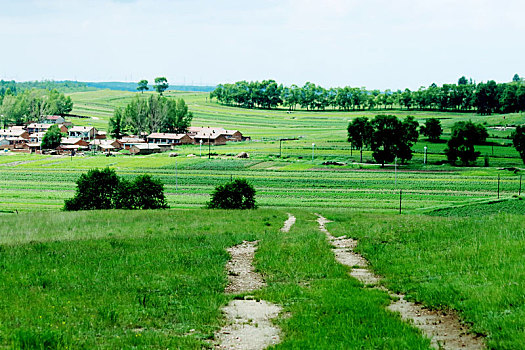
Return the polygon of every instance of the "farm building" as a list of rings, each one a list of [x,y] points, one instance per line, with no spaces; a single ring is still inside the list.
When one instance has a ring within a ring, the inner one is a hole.
[[[201,127],[188,127],[188,135],[193,137],[199,134],[219,134],[224,136],[227,141],[241,141],[246,139],[239,130],[227,130],[223,128]]]
[[[19,137],[25,139],[29,139],[29,134],[26,130],[19,128],[11,128],[7,129],[4,129],[0,130],[0,139],[5,139],[15,137]]]
[[[77,138],[69,137],[67,138],[62,138],[61,143],[61,147],[64,146],[77,146],[87,148],[89,144],[88,142],[80,138]]]
[[[43,137],[45,134],[45,132],[36,132],[38,133],[33,133],[29,135],[29,141],[33,143],[41,142]]]
[[[28,125],[26,129],[28,133],[33,134],[31,133],[46,132],[53,124],[32,123]],[[59,128],[62,133],[68,133],[68,131],[67,127],[62,124],[57,124]]]
[[[78,138],[80,138],[84,140],[90,140],[95,139],[95,137],[97,133],[97,129],[93,127],[79,126],[73,126],[68,132],[69,137]]]
[[[153,133],[146,137],[149,143],[161,144],[180,145],[185,144],[189,144],[193,143],[193,139],[186,134],[164,133]]]
[[[122,144],[117,140],[94,139],[89,144],[91,148],[95,147],[96,150],[99,150],[104,152],[116,150],[120,150],[122,148]]]
[[[130,153],[134,155],[140,154],[144,155],[146,154],[159,153],[161,152],[161,148],[157,144],[149,143],[138,143],[140,144],[135,144],[130,147]]]
[[[147,142],[143,139],[135,137],[124,137],[118,140],[124,149],[129,150],[133,145],[138,144],[146,143]]]
[[[49,124],[61,124],[65,123],[65,121],[64,117],[57,115],[46,115],[48,116],[44,116],[42,120],[42,123]]]
[[[201,143],[207,145],[209,143],[213,145],[225,145],[227,141],[226,137],[222,134],[216,133],[210,133],[200,132],[193,137],[194,139],[194,143],[197,144]]]

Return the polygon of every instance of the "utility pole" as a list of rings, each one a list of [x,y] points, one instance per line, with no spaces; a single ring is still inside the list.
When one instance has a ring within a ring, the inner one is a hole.
[[[208,138],[209,154],[208,153],[209,159],[211,159],[211,148],[210,137],[211,135],[209,134]]]

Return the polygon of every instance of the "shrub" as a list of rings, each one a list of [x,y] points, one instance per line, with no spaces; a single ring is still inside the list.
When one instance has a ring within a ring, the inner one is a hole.
[[[255,195],[256,191],[252,185],[245,179],[236,179],[223,185],[218,185],[212,193],[210,202],[207,203],[207,208],[218,209],[254,209],[257,207],[255,199]]]
[[[138,177],[132,182],[119,178],[113,169],[106,168],[102,170],[92,169],[86,174],[82,174],[77,181],[77,187],[75,195],[73,198],[65,200],[64,210],[68,211],[102,209],[161,209],[168,208],[165,197],[163,184],[158,180],[152,179],[150,175],[142,175]]]

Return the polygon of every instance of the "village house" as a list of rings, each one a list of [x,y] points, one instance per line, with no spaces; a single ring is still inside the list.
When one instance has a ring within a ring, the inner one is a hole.
[[[218,133],[210,133],[200,132],[193,136],[194,142],[196,144],[200,144],[202,141],[202,144],[208,145],[208,143],[212,145],[225,145],[227,141],[226,137],[222,134]]]
[[[147,142],[143,139],[136,137],[122,137],[122,138],[118,140],[121,144],[124,149],[129,150],[133,145],[138,144],[145,143]]]
[[[0,139],[5,139],[9,138],[18,137],[28,140],[29,138],[29,134],[26,130],[16,127],[12,127],[8,129],[1,129],[0,132]]]
[[[43,137],[45,134],[45,132],[36,132],[38,133],[33,133],[29,135],[29,141],[32,143],[36,143],[41,142]]]
[[[64,124],[65,122],[65,121],[64,117],[57,115],[46,115],[48,116],[43,116],[43,118],[41,122],[47,124]]]
[[[94,139],[89,144],[90,148],[100,151],[104,152],[115,151],[122,149],[122,143],[121,143],[117,140]]]
[[[26,129],[28,133],[32,134],[33,133],[43,132],[45,133],[53,124],[32,123],[28,125]],[[68,133],[68,131],[67,127],[62,124],[57,124],[59,128],[59,130],[63,133]]]
[[[143,155],[155,153],[159,153],[161,152],[161,148],[158,144],[150,143],[141,143],[143,144],[138,143],[140,144],[135,144],[129,148],[131,154],[135,155],[139,154]]]
[[[176,145],[189,144],[193,143],[193,139],[186,134],[164,133],[153,133],[146,137],[149,143],[162,144]]]
[[[78,138],[80,138],[84,140],[94,140],[97,133],[97,129],[93,127],[85,126],[74,126],[69,129],[68,134],[69,137]]]
[[[227,141],[242,141],[246,139],[239,130],[227,130],[223,128],[201,127],[189,127],[187,133],[191,138],[199,134],[216,134],[223,135]]]

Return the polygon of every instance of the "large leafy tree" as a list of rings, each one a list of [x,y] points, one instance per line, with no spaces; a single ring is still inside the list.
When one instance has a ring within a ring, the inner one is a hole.
[[[515,131],[512,134],[512,136],[513,144],[516,149],[520,155],[524,164],[525,164],[525,125],[520,125],[522,126],[517,126]]]
[[[451,137],[448,141],[445,151],[447,158],[451,163],[455,164],[458,159],[465,165],[468,165],[474,163],[481,153],[476,151],[474,146],[484,143],[488,135],[486,128],[480,124],[475,124],[471,121],[461,121],[454,124],[451,130]]]
[[[374,159],[383,166],[388,162],[392,162],[397,156],[403,162],[412,158],[412,146],[417,141],[419,134],[417,129],[419,124],[412,117],[408,117],[403,121],[399,120],[395,115],[378,115],[372,121],[373,132],[371,138],[371,147]]]
[[[347,130],[348,130],[348,141],[352,143],[352,146],[358,147],[360,150],[360,162],[363,162],[363,148],[370,145],[373,128],[371,123],[367,117],[358,117],[349,123]]]
[[[62,134],[60,130],[57,125],[52,125],[47,131],[44,135],[41,142],[41,148],[44,149],[52,149],[56,148],[60,145],[62,137]]]
[[[143,79],[138,82],[137,90],[142,92],[140,93],[143,93],[145,91],[149,90],[148,84],[148,80]]]
[[[421,128],[421,134],[427,137],[430,141],[435,142],[439,140],[441,135],[442,135],[443,131],[440,120],[436,118],[428,118],[430,119],[426,119],[425,123]]]
[[[167,79],[164,77],[157,77],[154,79],[155,83],[154,88],[161,96],[163,93],[169,86]]]

